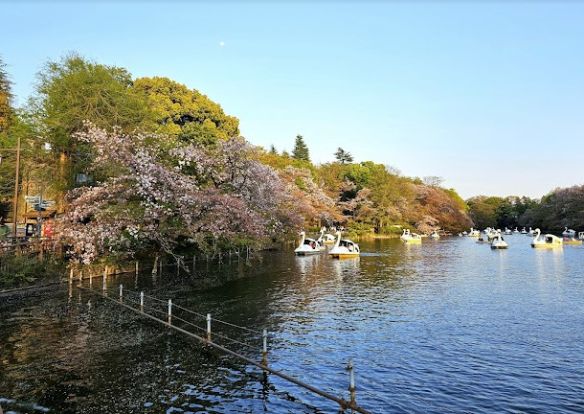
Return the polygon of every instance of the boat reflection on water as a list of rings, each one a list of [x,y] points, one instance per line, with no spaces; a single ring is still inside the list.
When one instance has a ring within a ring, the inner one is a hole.
[[[295,256],[295,262],[297,271],[303,275],[315,272],[324,258],[322,255],[308,255],[304,256]]]
[[[332,269],[336,277],[341,277],[349,275],[358,275],[360,268],[360,258],[358,255],[357,257],[347,258],[332,261]]]

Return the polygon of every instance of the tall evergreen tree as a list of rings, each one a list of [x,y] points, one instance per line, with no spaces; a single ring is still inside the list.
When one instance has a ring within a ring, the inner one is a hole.
[[[278,154],[276,149],[274,145],[272,144],[270,148],[270,149],[269,153],[273,155],[277,155]]]
[[[8,78],[7,72],[5,70],[5,64],[0,57],[0,132],[5,131],[8,127],[10,117],[12,112],[11,107],[11,84]]]
[[[292,155],[294,159],[306,161],[310,162],[309,152],[308,148],[305,143],[303,138],[300,134],[296,136],[295,145]]]
[[[338,162],[342,164],[351,163],[353,162],[353,156],[348,152],[339,147],[335,153],[334,155]]]

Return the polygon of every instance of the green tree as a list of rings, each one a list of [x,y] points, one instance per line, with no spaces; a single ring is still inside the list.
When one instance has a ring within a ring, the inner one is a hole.
[[[304,141],[303,137],[301,135],[297,135],[295,141],[295,145],[293,150],[292,157],[298,160],[300,160],[310,162],[309,151],[308,147],[307,146]]]
[[[9,80],[8,75],[5,69],[5,64],[0,57],[0,134],[7,130],[10,120],[12,112],[11,101],[12,97],[11,90],[11,83]]]
[[[86,144],[76,139],[75,133],[84,130],[84,122],[88,121],[101,128],[109,129],[116,127],[127,133],[143,126],[149,117],[149,110],[144,99],[132,90],[132,77],[126,69],[94,63],[76,54],[71,54],[60,60],[48,62],[39,75],[39,82],[31,109],[34,113],[41,130],[47,141],[51,143],[54,153],[59,156],[59,171],[56,178],[62,192],[76,185],[76,178],[79,173],[85,173],[92,158],[91,148]],[[59,196],[59,205],[63,206],[63,199]]]
[[[194,142],[209,145],[213,144],[220,140],[224,141],[239,134],[239,122],[237,118],[225,114],[221,106],[198,91],[165,77],[146,77],[136,79],[132,88],[135,92],[144,98],[151,110],[151,128],[156,132],[183,142]]]
[[[272,144],[270,147],[269,153],[272,155],[278,155],[278,153],[274,145]]]
[[[342,164],[351,163],[353,162],[353,157],[350,153],[339,147],[335,153],[334,155],[335,155],[336,160]]]
[[[499,207],[504,201],[504,199],[500,197],[477,196],[467,200],[467,203],[471,217],[476,228],[482,229],[489,227],[495,228],[499,226],[499,218],[498,211]]]
[[[129,132],[142,124],[148,117],[148,109],[145,101],[133,91],[131,75],[126,69],[94,63],[74,53],[58,61],[50,61],[40,73],[35,108],[55,149],[69,154],[77,150],[74,133],[82,130],[84,121],[89,121],[99,127],[109,129],[115,126]]]

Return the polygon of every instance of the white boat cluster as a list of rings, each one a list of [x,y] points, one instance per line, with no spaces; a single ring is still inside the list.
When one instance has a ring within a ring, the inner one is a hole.
[[[490,245],[492,249],[508,249],[508,244],[502,235],[508,236],[520,234],[532,237],[531,246],[534,248],[554,248],[563,246],[564,244],[575,245],[582,245],[584,238],[584,232],[576,233],[576,231],[566,227],[561,238],[552,234],[548,234],[542,235],[539,228],[534,230],[530,227],[528,231],[525,227],[520,231],[517,227],[513,230],[506,227],[503,231],[500,229],[496,229],[488,227],[482,233],[472,227],[469,232],[458,233],[460,237],[464,236],[474,238],[479,242],[483,242],[487,241]]]

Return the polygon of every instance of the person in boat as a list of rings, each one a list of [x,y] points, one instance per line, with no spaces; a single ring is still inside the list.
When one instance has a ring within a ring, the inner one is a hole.
[[[316,249],[316,242],[314,241],[312,241],[310,245],[312,248],[312,249]]]

